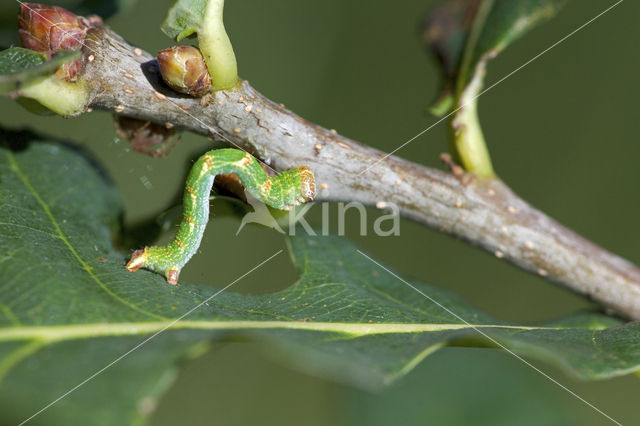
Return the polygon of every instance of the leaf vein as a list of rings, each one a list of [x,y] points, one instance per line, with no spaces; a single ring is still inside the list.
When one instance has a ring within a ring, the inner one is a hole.
[[[48,205],[32,185],[27,177],[22,171],[18,163],[11,152],[7,151],[7,157],[10,163],[12,169],[29,192],[34,198],[40,206],[52,224],[57,235],[63,242],[74,257],[89,276],[109,295],[121,303],[138,312],[157,319],[166,319],[166,318],[143,309],[126,299],[116,293],[103,283],[93,271],[91,266],[85,262],[70,242],[67,237],[63,232],[58,222],[51,211]]]

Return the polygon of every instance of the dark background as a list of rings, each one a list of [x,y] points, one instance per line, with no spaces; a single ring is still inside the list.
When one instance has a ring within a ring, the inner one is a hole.
[[[640,263],[639,223],[640,199],[636,183],[640,181],[638,130],[639,3],[626,1],[480,98],[481,119],[497,173],[525,199],[579,233],[634,262]],[[376,395],[297,373],[269,357],[267,349],[255,343],[213,344],[212,351],[187,365],[160,404],[150,424],[291,425],[485,424],[496,425],[562,424],[585,425],[610,424],[604,417],[508,354],[490,349],[445,348],[431,356],[397,384]],[[392,150],[436,121],[425,112],[438,90],[438,71],[419,41],[418,22],[433,1],[406,0],[395,2],[339,1],[248,0],[227,2],[224,19],[238,59],[240,75],[264,94],[310,120],[385,151]],[[516,269],[486,253],[404,220],[398,237],[357,236],[358,222],[354,211],[346,234],[365,250],[402,273],[454,291],[473,304],[503,319],[521,322],[543,321],[591,306],[584,299]],[[186,134],[168,159],[152,159],[130,151],[126,142],[115,140],[110,115],[97,112],[73,120],[34,116],[7,99],[0,99],[0,124],[7,127],[27,126],[74,141],[96,154],[123,193],[128,224],[156,215],[170,207],[172,198],[181,190],[190,159],[210,148],[210,141]],[[223,287],[285,245],[282,235],[253,225],[234,236],[240,220],[225,217],[210,222],[201,253],[193,259],[180,278]],[[527,35],[490,64],[488,85],[501,78],[608,7],[613,1],[571,1],[558,17]],[[638,378],[632,376],[597,382],[579,382],[552,368],[535,365],[623,424],[637,424]],[[158,30],[170,1],[142,0],[107,22],[130,42],[154,53],[172,43]],[[280,256],[234,286],[236,292],[268,292],[287,287],[297,278],[286,256]],[[397,155],[434,167],[441,167],[437,156],[447,148],[444,122],[399,151]],[[318,209],[311,211],[311,221],[318,220]]]

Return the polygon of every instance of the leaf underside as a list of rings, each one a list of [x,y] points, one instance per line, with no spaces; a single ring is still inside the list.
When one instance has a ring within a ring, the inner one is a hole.
[[[433,113],[440,116],[444,115],[452,109],[456,92],[460,93],[478,72],[483,72],[487,62],[524,34],[539,24],[552,18],[568,0],[446,0],[431,10],[425,17],[422,27],[423,41],[434,54],[441,69],[442,79],[440,96],[431,109]]]
[[[318,374],[363,387],[380,387],[407,373],[428,354],[449,343],[486,346],[502,345],[519,354],[549,362],[572,374],[587,379],[605,378],[632,372],[640,367],[640,324],[627,324],[599,314],[585,314],[536,326],[505,323],[477,309],[447,291],[412,280],[406,281],[457,315],[452,315],[358,253],[352,244],[339,237],[312,237],[301,234],[290,239],[290,255],[300,274],[299,280],[283,291],[264,295],[242,294],[225,291],[40,415],[44,424],[127,424],[142,421],[176,372],[176,363],[200,351],[208,342],[239,337],[276,342],[285,361]],[[123,206],[118,191],[89,158],[76,148],[32,134],[5,131],[0,134],[0,362],[0,410],[10,421],[21,421],[218,291],[212,287],[193,284],[167,285],[160,275],[145,271],[130,273],[124,269],[125,255],[111,243]]]
[[[198,31],[204,18],[205,9],[209,0],[177,0],[173,6],[169,10],[166,18],[160,29],[169,37],[179,42],[183,39],[192,35]]]

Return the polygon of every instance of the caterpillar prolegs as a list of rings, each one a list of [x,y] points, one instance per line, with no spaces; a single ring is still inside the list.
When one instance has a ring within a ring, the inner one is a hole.
[[[256,159],[249,154],[237,149],[220,149],[207,152],[196,161],[187,178],[183,201],[183,219],[173,241],[165,246],[146,247],[133,253],[126,267],[130,272],[142,268],[163,274],[169,284],[177,284],[180,271],[195,253],[200,245],[209,217],[209,195],[216,175],[233,173],[237,175],[246,190],[259,200],[274,208],[285,210],[293,206],[312,200],[315,196],[315,179],[310,169],[304,166],[285,171],[273,177],[268,176]]]

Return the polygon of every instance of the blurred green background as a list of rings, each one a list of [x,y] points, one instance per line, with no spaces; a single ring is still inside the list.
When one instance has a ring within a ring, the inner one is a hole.
[[[640,242],[637,238],[640,197],[638,192],[640,147],[635,127],[638,123],[639,3],[626,1],[480,98],[480,116],[498,174],[525,199],[581,234],[636,263],[640,263]],[[294,372],[269,356],[267,348],[255,343],[216,344],[209,353],[187,364],[152,416],[151,425],[330,425],[439,424],[535,425],[544,424],[591,425],[610,424],[604,417],[505,352],[486,349],[446,348],[431,356],[406,377],[387,390],[373,394]],[[425,112],[438,89],[438,71],[419,40],[418,23],[433,1],[409,0],[394,2],[339,1],[247,0],[226,2],[225,23],[237,54],[240,75],[265,94],[306,118],[384,151],[392,150],[436,121]],[[588,302],[534,276],[528,275],[485,253],[405,220],[399,237],[357,236],[358,218],[354,211],[347,224],[347,235],[368,252],[405,274],[451,290],[501,319],[523,322],[542,321],[591,306]],[[185,134],[168,159],[152,159],[131,151],[126,143],[115,139],[110,115],[98,111],[69,121],[56,117],[35,117],[4,97],[0,101],[0,125],[14,128],[26,126],[75,142],[94,153],[122,191],[129,225],[164,212],[181,189],[190,160],[212,146],[205,138]],[[222,287],[285,245],[281,234],[253,225],[234,236],[240,220],[223,216],[209,224],[202,249],[180,278]],[[487,83],[495,82],[615,2],[611,1],[571,1],[558,17],[521,39],[490,64]],[[547,366],[536,365],[622,424],[639,424],[637,409],[640,381],[634,375],[600,382],[578,382]],[[171,1],[142,0],[107,22],[128,41],[154,53],[172,43],[158,30]],[[269,292],[289,286],[297,277],[287,258],[280,256],[234,286],[236,292]],[[398,155],[429,166],[441,167],[437,156],[447,148],[444,122],[399,151]],[[311,209],[310,222],[319,220],[319,208]]]

